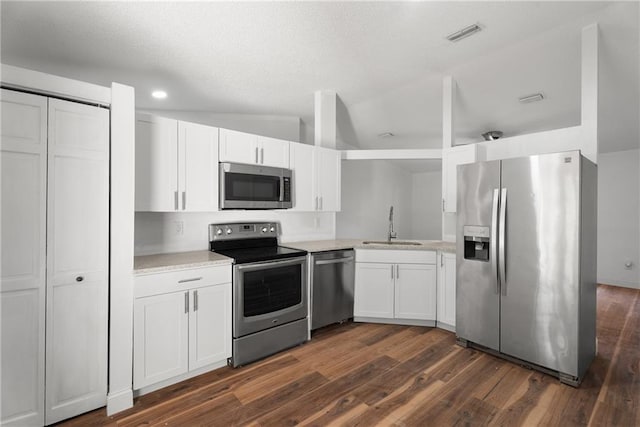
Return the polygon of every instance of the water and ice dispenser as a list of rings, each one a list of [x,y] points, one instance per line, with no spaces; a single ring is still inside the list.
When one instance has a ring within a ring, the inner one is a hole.
[[[463,227],[464,245],[464,259],[489,262],[490,244],[490,228],[482,226],[465,226]]]

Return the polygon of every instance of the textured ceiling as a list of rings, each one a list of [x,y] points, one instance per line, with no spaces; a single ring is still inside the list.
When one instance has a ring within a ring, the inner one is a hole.
[[[603,151],[638,147],[638,3],[597,2],[124,2],[1,2],[1,61],[5,63],[105,85],[115,81],[135,86],[137,108],[301,117],[309,129],[313,126],[313,92],[320,89],[335,89],[340,96],[338,139],[358,148],[437,147],[441,145],[442,75],[452,74],[458,83],[457,136],[463,142],[478,140],[478,134],[495,127],[511,135],[578,124],[580,116],[580,28],[597,20],[601,25],[603,70],[601,97],[608,104],[603,113]],[[472,23],[479,23],[484,31],[453,45],[444,36]],[[517,97],[542,90],[548,98],[539,104],[519,105]],[[151,99],[150,90],[161,87],[169,92],[169,98],[162,102]],[[394,132],[394,138],[377,138],[378,133]]]

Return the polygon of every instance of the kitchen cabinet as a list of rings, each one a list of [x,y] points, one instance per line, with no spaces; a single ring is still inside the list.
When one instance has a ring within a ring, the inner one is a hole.
[[[341,151],[297,143],[291,143],[291,168],[293,172],[293,210],[300,211],[321,211],[332,212],[339,211],[341,207]]]
[[[475,144],[469,144],[450,148],[443,150],[443,157],[442,161],[443,169],[442,189],[443,199],[443,212],[450,213],[454,213],[458,210],[456,208],[457,186],[457,165],[472,163],[482,159],[478,159],[478,146]]]
[[[174,211],[209,212],[218,210],[218,128],[143,114],[138,114],[136,122],[136,211],[145,211],[168,212]]]
[[[226,129],[220,129],[220,136],[219,157],[221,162],[229,162],[260,165],[284,168],[290,168],[290,150],[288,141],[242,132]]]
[[[356,249],[356,270],[354,308],[354,320],[434,326],[436,318],[436,276],[435,251],[376,250]]]
[[[456,253],[451,253],[441,252],[439,255],[438,274],[437,299],[437,326],[441,328],[455,332],[456,310]]]
[[[226,365],[227,358],[231,357],[231,304],[231,265],[200,268],[137,276],[135,282],[134,323],[134,389],[138,390],[156,384],[169,385],[165,382],[175,382],[217,367]]]
[[[2,255],[0,295],[2,310],[1,329],[2,425],[41,425],[53,423],[105,405],[107,389],[107,339],[109,216],[109,111],[104,108],[2,89],[1,163],[2,201]]]

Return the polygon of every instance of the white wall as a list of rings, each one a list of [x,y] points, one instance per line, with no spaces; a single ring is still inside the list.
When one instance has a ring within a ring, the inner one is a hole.
[[[600,153],[598,157],[598,262],[598,283],[619,285],[640,288],[640,277],[639,273],[640,255],[640,219],[639,201],[640,197],[639,150],[630,150],[611,153]],[[633,262],[633,267],[629,270],[624,268],[627,261]]]
[[[279,221],[281,225],[281,242],[335,239],[335,213],[298,212],[286,211],[223,211],[211,213],[171,213],[137,212],[135,216],[135,255],[143,255],[166,252],[176,252],[208,249],[208,224],[213,223],[218,223],[244,221]],[[178,232],[178,228],[182,228],[182,233]]]
[[[390,206],[394,205],[394,223],[398,238],[405,239],[412,238],[411,201],[412,178],[410,173],[386,161],[342,161],[342,211],[336,214],[336,236],[340,238],[386,239],[389,225],[388,219]],[[440,222],[439,216],[433,219]]]
[[[442,171],[412,173],[412,208],[411,212],[412,228],[412,238],[428,240],[440,240],[442,233],[442,223],[440,220],[441,213]]]
[[[236,114],[222,114],[210,112],[192,111],[162,110],[145,110],[145,112],[164,117],[187,121],[218,127],[251,133],[285,140],[299,142],[306,142],[306,128],[302,126],[301,118],[294,116],[262,115]]]

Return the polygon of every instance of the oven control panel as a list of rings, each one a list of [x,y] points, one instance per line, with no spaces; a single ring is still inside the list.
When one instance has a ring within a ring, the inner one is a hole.
[[[213,224],[209,224],[209,240],[211,241],[237,239],[241,239],[263,237],[277,237],[279,232],[279,223],[275,222],[269,222],[267,223],[235,223]]]

